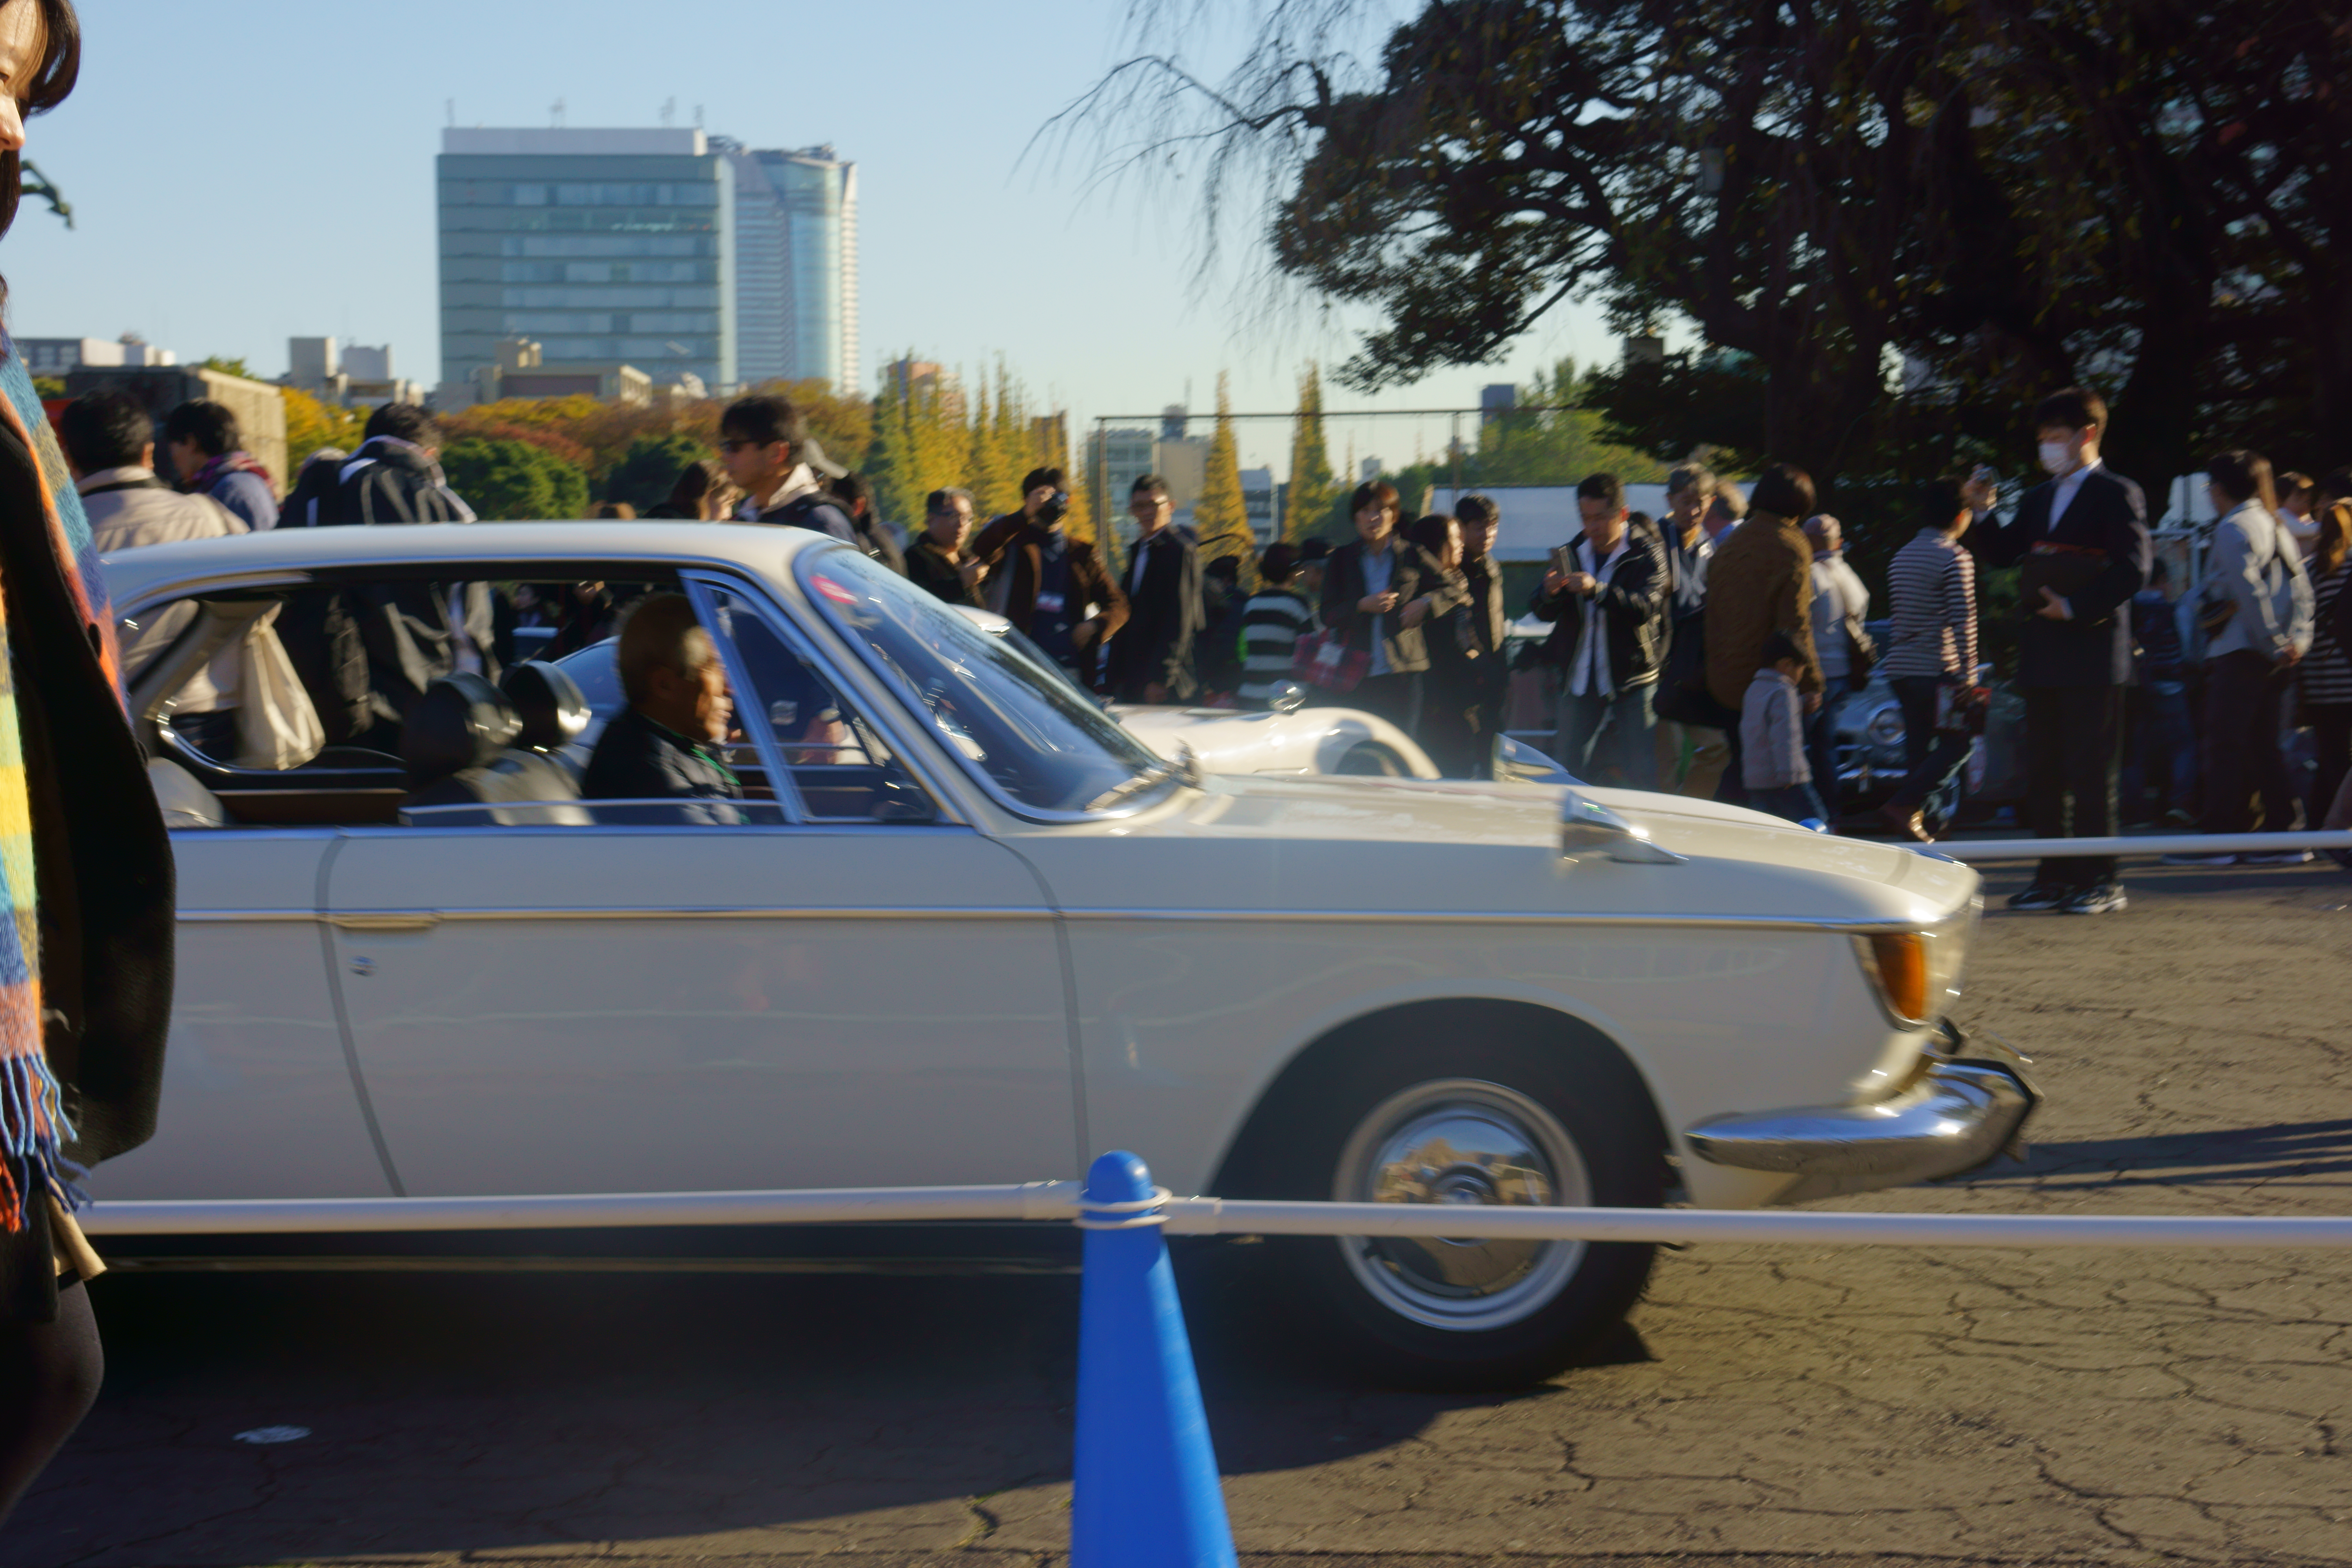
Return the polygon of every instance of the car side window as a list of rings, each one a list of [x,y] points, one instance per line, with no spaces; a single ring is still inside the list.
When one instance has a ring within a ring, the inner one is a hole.
[[[901,763],[878,731],[791,646],[763,611],[740,593],[714,587],[709,593],[717,636],[738,681],[751,689],[736,693],[736,721],[747,737],[764,725],[806,819],[818,822],[921,823],[936,819],[936,808],[926,792]]]

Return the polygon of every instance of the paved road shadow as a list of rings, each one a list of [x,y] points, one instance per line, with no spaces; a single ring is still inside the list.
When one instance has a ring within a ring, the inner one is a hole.
[[[2031,1144],[2027,1162],[1992,1166],[1952,1184],[1971,1186],[2115,1187],[2238,1184],[2272,1178],[2352,1175],[2352,1118],[2138,1137]]]
[[[859,1516],[930,1531],[994,1493],[1067,1479],[1075,1379],[1077,1279],[1066,1277],[918,1279],[751,1275],[283,1274],[115,1276],[97,1283],[110,1368],[100,1406],[0,1539],[0,1568],[222,1563],[522,1549],[562,1542],[706,1536]],[[1542,1395],[1454,1396],[1370,1391],[1338,1382],[1274,1323],[1248,1247],[1182,1256],[1180,1277],[1222,1465],[1233,1474],[1309,1467],[1407,1440],[1447,1410]],[[237,1432],[279,1425],[310,1427],[310,1438],[271,1447],[236,1442]],[[1595,1351],[1595,1363],[1649,1358],[1631,1328]]]

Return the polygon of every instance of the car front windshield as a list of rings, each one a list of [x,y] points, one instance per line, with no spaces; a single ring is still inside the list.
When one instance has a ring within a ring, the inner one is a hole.
[[[1026,644],[991,636],[936,596],[850,549],[821,549],[801,552],[795,568],[808,597],[939,733],[947,747],[1019,807],[1052,812],[1099,811],[1136,804],[1172,782],[1177,773]]]

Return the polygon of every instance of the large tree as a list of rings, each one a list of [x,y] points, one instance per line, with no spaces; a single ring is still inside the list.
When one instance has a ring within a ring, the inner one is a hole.
[[[1206,458],[1203,487],[1192,508],[1199,555],[1204,563],[1230,555],[1240,559],[1244,584],[1255,584],[1255,541],[1248,518],[1239,470],[1237,439],[1232,416],[1227,375],[1221,371],[1217,384],[1215,425]]]
[[[1283,521],[1283,537],[1297,543],[1331,531],[1342,491],[1330,466],[1325,431],[1319,365],[1309,361],[1300,378]]]
[[[1381,318],[1342,377],[1367,389],[1496,357],[1563,299],[1597,298],[1629,335],[1686,325],[1705,348],[1633,360],[1592,383],[1615,434],[1664,458],[1711,441],[1743,461],[1772,456],[1866,479],[2017,443],[2030,398],[2070,379],[2098,384],[2116,405],[2116,458],[2153,484],[2188,465],[2207,438],[2341,434],[2352,404],[2352,305],[2335,237],[2351,218],[2346,92],[2352,29],[2307,0],[2246,0],[2224,9],[2165,0],[1801,0],[1765,7],[1723,0],[1428,0],[1357,70],[1337,43],[1373,9],[1359,0],[1266,0],[1260,36],[1226,81],[1203,83],[1170,49],[1147,49],[1099,86],[1070,123],[1139,123],[1144,159],[1202,150],[1212,213],[1244,194],[1244,174],[1266,174],[1269,253],[1280,271],[1327,297],[1371,306]]]

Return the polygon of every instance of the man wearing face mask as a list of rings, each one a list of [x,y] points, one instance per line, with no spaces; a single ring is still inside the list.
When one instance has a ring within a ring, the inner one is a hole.
[[[2107,424],[2107,408],[2096,393],[2069,387],[2042,400],[2035,411],[2040,461],[2051,479],[2029,491],[2005,524],[1991,514],[1997,500],[1990,480],[1971,480],[1963,496],[1979,519],[1968,541],[1984,565],[2021,568],[2018,686],[2025,702],[2028,811],[2037,837],[2104,837],[2115,834],[2125,689],[2132,677],[2133,646],[2127,605],[2148,576],[2152,552],[2141,487],[2104,468],[2098,452]],[[2126,901],[2111,858],[2045,858],[2028,889],[2010,898],[2010,908],[2092,914],[2121,910]]]

